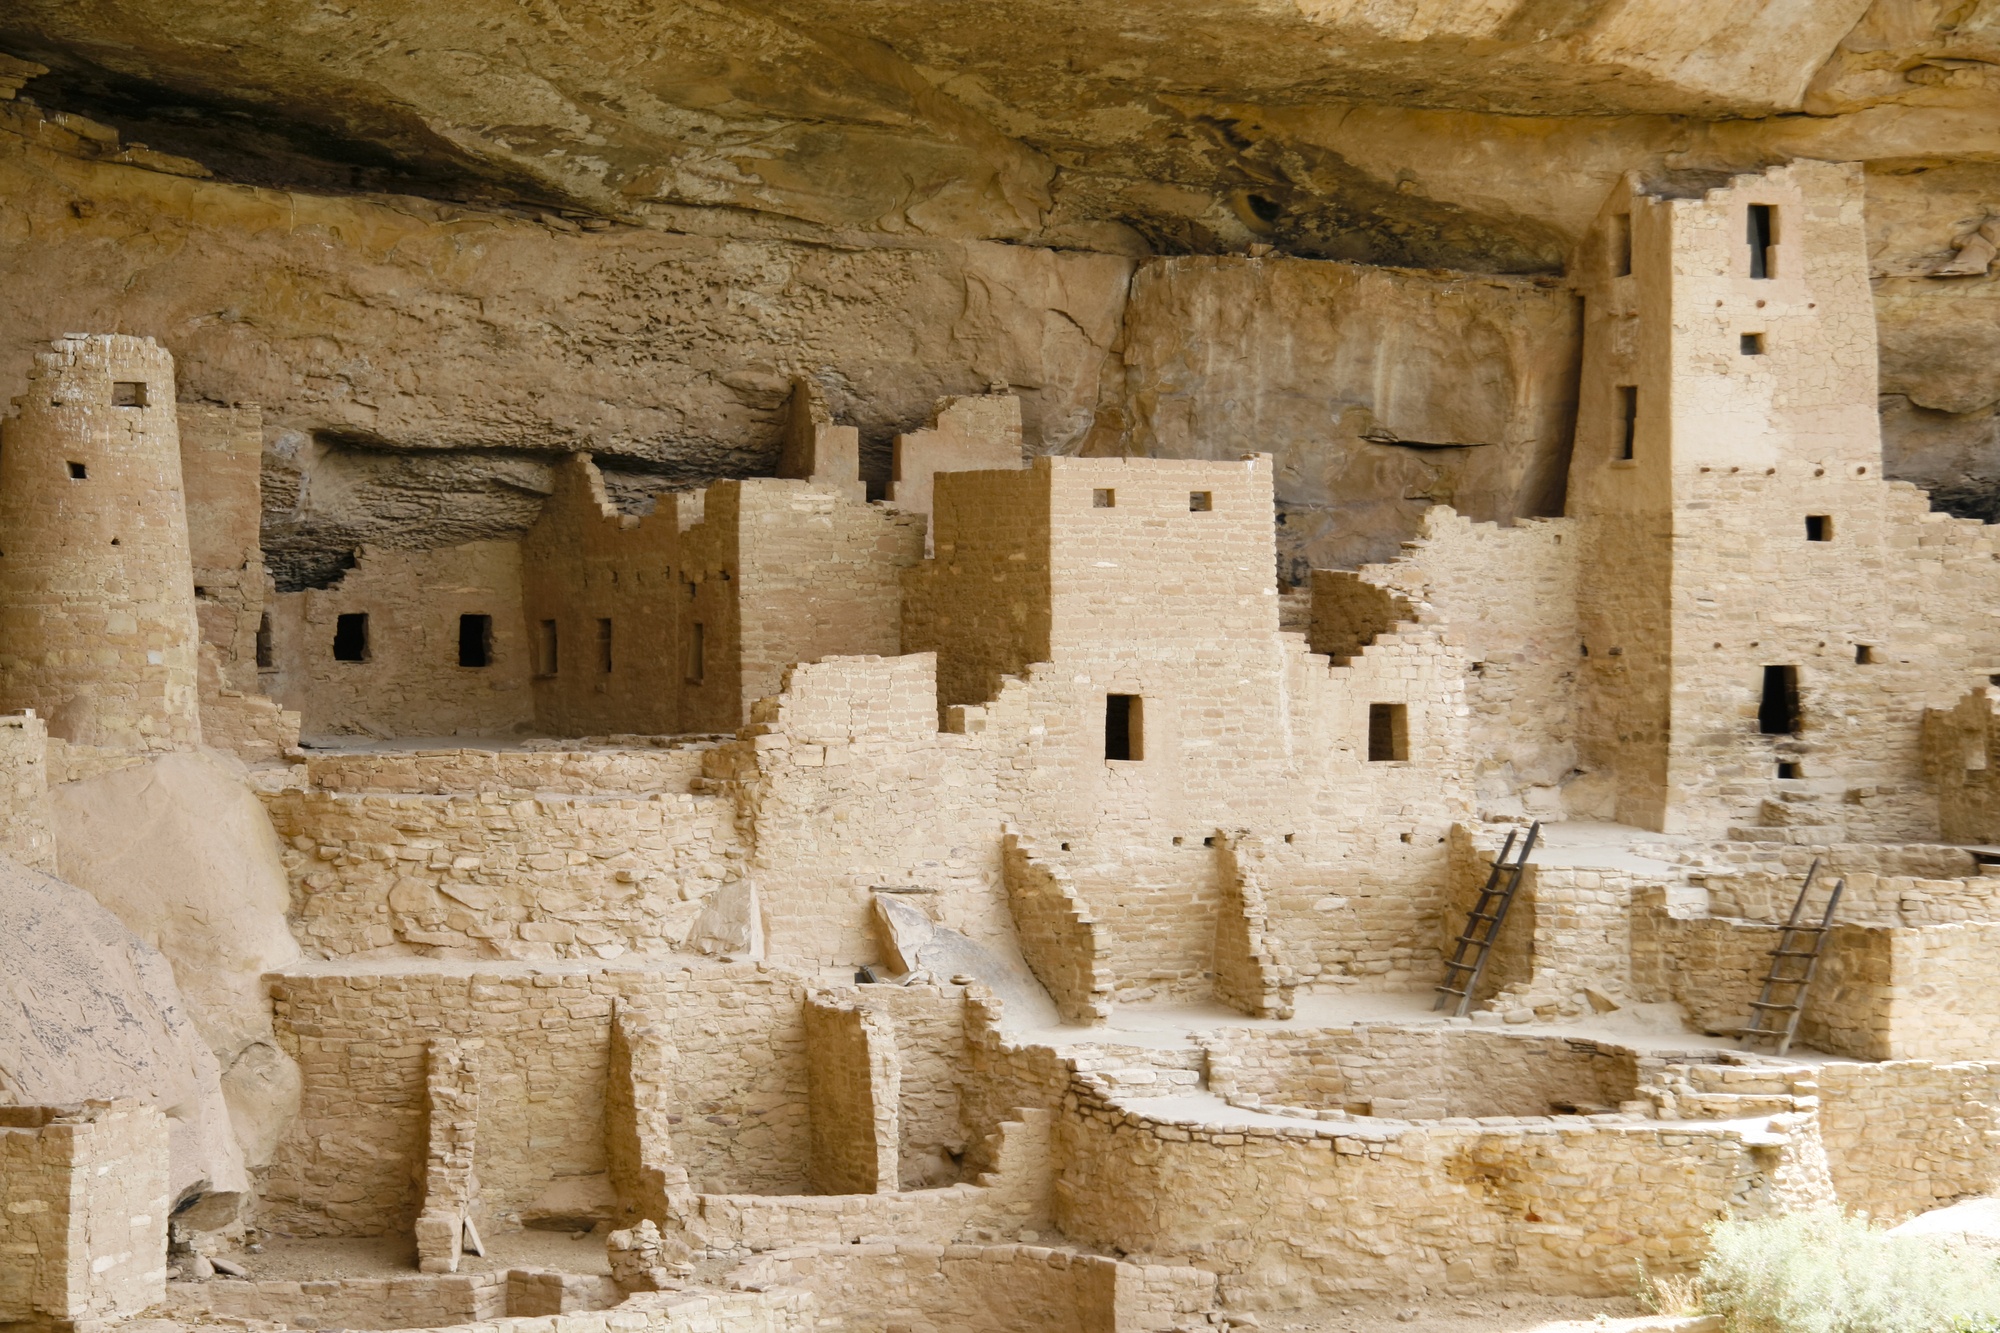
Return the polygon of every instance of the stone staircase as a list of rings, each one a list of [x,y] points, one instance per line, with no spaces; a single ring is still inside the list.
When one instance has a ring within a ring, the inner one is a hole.
[[[1817,1104],[1818,1085],[1812,1070],[1793,1065],[1752,1063],[1669,1062],[1655,1070],[1645,1072],[1639,1091],[1641,1099],[1651,1104],[1653,1117],[1664,1120],[1729,1120],[1759,1118],[1809,1109]]]

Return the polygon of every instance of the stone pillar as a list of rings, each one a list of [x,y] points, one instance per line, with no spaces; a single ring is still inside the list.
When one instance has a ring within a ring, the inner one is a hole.
[[[28,387],[0,435],[0,712],[32,708],[46,719],[50,735],[84,745],[145,750],[183,749],[201,743],[197,693],[198,637],[179,449],[172,358],[150,339],[119,335],[67,336],[39,355]]]
[[[478,1113],[476,1054],[483,1043],[438,1036],[429,1043],[426,1088],[428,1131],[422,1209],[415,1226],[420,1271],[434,1273],[455,1273],[467,1241],[466,1232],[478,1190],[475,1168],[475,1141]]]
[[[823,1194],[891,1193],[899,1190],[900,1116],[900,1064],[893,1030],[887,1017],[865,1008],[852,992],[827,991],[809,994],[805,1001],[810,1129],[809,1181],[813,1192]]]

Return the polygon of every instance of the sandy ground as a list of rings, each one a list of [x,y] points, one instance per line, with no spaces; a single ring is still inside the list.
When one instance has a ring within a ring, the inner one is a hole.
[[[416,1271],[414,1240],[410,1237],[342,1238],[290,1238],[264,1232],[261,1253],[237,1251],[227,1257],[245,1267],[253,1280],[319,1280],[338,1277],[386,1277],[410,1275]],[[609,1276],[603,1232],[575,1239],[571,1233],[524,1230],[500,1232],[486,1238],[487,1257],[465,1256],[460,1272],[503,1271],[514,1267],[556,1269],[572,1273]]]

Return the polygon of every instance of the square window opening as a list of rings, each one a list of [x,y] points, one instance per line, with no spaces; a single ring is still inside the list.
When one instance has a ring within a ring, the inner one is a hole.
[[[613,621],[609,618],[600,618],[597,622],[598,665],[601,673],[611,673],[613,666]]]
[[[458,666],[468,668],[486,668],[492,664],[492,617],[485,614],[462,614],[459,618],[458,651]]]
[[[1775,276],[1777,232],[1777,212],[1775,206],[1766,204],[1749,204],[1747,210],[1747,240],[1750,251],[1750,278],[1755,279],[1769,279]]]
[[[1212,492],[1206,491],[1195,491],[1190,493],[1189,500],[1189,511],[1194,512],[1211,512],[1213,508],[1212,497]]]
[[[87,479],[87,468],[84,463],[71,461],[66,464],[69,478],[75,480]]]
[[[1740,335],[1739,344],[1740,354],[1747,356],[1758,356],[1764,354],[1765,348],[1763,333],[1744,333]]]
[[[1632,461],[1636,455],[1636,436],[1638,416],[1638,386],[1625,385],[1618,388],[1621,423],[1621,437],[1619,457],[1621,461]]]
[[[1815,542],[1830,542],[1833,537],[1833,521],[1830,515],[1808,515],[1805,519],[1807,541]]]
[[[1143,701],[1141,696],[1125,694],[1108,694],[1106,698],[1104,752],[1106,761],[1137,761],[1143,759]]]
[[[112,402],[114,406],[143,408],[148,405],[147,386],[146,382],[114,382],[113,387]]]
[[[1876,664],[1878,660],[1875,647],[1868,645],[1857,645],[1855,649],[1855,664],[1865,665]]]
[[[366,662],[370,657],[369,617],[367,613],[342,613],[337,616],[333,648],[334,660],[348,662]]]
[[[1791,735],[1801,731],[1801,714],[1798,669],[1795,665],[1768,665],[1763,668],[1763,678],[1758,715],[1760,733],[1768,735]]]
[[[1396,703],[1374,703],[1369,706],[1368,727],[1368,758],[1370,762],[1385,762],[1404,761],[1408,760],[1408,738],[1407,705]]]
[[[1802,775],[1801,764],[1791,761],[1780,761],[1777,765],[1777,777],[1782,780],[1800,779]]]
[[[702,683],[705,675],[705,631],[703,623],[695,622],[690,624],[686,648],[686,658],[683,677],[687,683],[698,685]]]
[[[272,670],[275,666],[274,641],[270,614],[266,612],[261,614],[255,636],[255,664],[259,670]]]
[[[535,675],[542,677],[555,677],[559,670],[559,633],[557,620],[550,619],[538,622],[535,646]]]
[[[1629,276],[1632,272],[1632,219],[1630,213],[1620,213],[1611,217],[1610,256],[1613,276]]]
[[[1115,490],[1110,488],[1099,488],[1093,490],[1093,508],[1114,508],[1116,504]]]

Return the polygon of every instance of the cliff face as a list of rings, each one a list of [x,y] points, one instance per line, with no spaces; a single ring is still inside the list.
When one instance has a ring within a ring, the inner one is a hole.
[[[282,579],[322,579],[358,541],[424,545],[520,530],[540,499],[552,450],[593,448],[624,492],[770,469],[786,376],[816,376],[880,473],[889,437],[923,421],[936,397],[1006,382],[1023,395],[1029,438],[1042,451],[1278,456],[1287,563],[1343,564],[1388,553],[1432,500],[1487,518],[1549,512],[1561,502],[1578,321],[1562,272],[1584,229],[1622,173],[1723,173],[1801,156],[1866,162],[1890,466],[1960,512],[2000,516],[2000,297],[1988,272],[2000,227],[2000,4],[1907,0],[1708,0],[1383,6],[1358,0],[1162,0],[1090,9],[1038,0],[998,8],[760,0],[710,5],[453,5],[18,1],[1,19],[0,218],[1,382],[18,385],[29,347],[72,328],[153,334],[176,352],[186,396],[267,404],[267,535]]]

